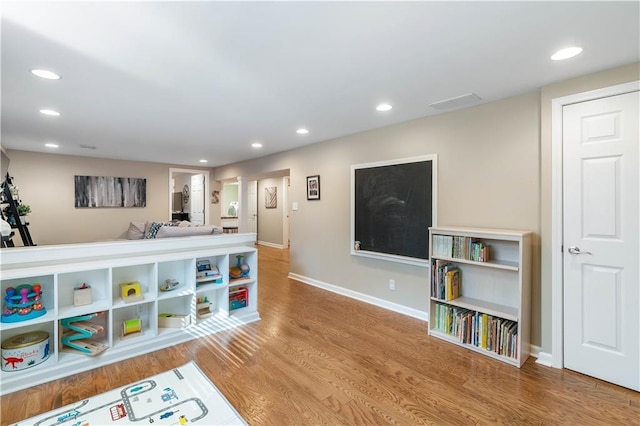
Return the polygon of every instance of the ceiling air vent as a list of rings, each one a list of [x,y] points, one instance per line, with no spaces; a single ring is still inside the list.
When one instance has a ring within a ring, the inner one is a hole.
[[[440,101],[430,104],[430,106],[436,109],[441,110],[445,110],[458,108],[470,106],[477,103],[482,99],[474,93],[471,93]]]

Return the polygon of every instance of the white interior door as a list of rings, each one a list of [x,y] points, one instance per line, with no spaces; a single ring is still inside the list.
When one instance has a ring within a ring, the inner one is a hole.
[[[247,190],[248,192],[248,207],[247,211],[248,215],[248,232],[253,233],[257,233],[257,217],[258,213],[257,202],[258,204],[257,195],[257,186],[258,182],[255,180],[253,181],[249,181]]]
[[[204,225],[204,212],[205,208],[204,197],[205,192],[204,189],[204,175],[202,174],[191,175],[191,193],[190,198],[191,202],[190,207],[190,222],[199,225]]]
[[[635,92],[566,106],[563,110],[563,256],[564,367],[636,390],[640,390],[640,293],[639,198],[640,194],[639,157],[639,93]]]

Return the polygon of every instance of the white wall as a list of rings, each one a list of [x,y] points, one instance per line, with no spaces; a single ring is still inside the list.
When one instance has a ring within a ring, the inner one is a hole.
[[[426,118],[312,145],[284,153],[216,169],[216,179],[252,175],[288,168],[291,176],[290,202],[297,202],[300,210],[291,212],[291,273],[423,311],[428,309],[427,272],[425,268],[350,256],[350,165],[438,153],[439,171],[438,224],[528,229],[539,235],[539,92],[534,92],[509,99],[434,117]],[[306,177],[318,174],[321,178],[321,201],[306,201]],[[396,280],[396,292],[388,289],[388,279]],[[534,321],[539,321],[539,315],[534,312]]]
[[[81,157],[12,150],[8,150],[7,154],[11,160],[9,170],[14,182],[20,189],[20,196],[23,202],[31,206],[33,213],[29,215],[29,229],[34,242],[39,245],[74,243],[124,238],[130,221],[170,221],[169,208],[169,168],[177,166],[163,164]],[[74,175],[135,177],[147,179],[147,202],[145,208],[90,208],[76,209],[74,205]],[[211,208],[211,224],[220,224],[220,208]],[[13,239],[17,246],[22,244],[19,235]],[[205,200],[210,201],[210,190]]]
[[[428,310],[426,271],[419,268],[382,261],[350,257],[349,252],[349,165],[429,154],[439,154],[438,221],[439,225],[459,225],[526,229],[534,232],[533,244],[532,309],[531,342],[546,352],[551,352],[551,277],[549,244],[551,239],[550,102],[551,98],[635,80],[640,76],[640,64],[630,64],[622,67],[548,86],[536,92],[438,116],[425,118],[310,146],[280,154],[215,169],[219,178],[262,173],[287,168],[291,171],[290,200],[299,202],[300,210],[291,214],[291,272],[423,311]],[[321,174],[322,201],[307,202],[305,194],[306,176]],[[388,279],[396,279],[396,292],[387,291]]]

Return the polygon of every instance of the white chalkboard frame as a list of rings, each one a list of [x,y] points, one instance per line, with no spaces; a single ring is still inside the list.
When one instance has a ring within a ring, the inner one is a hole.
[[[399,165],[422,162],[431,162],[431,213],[432,223],[428,226],[437,226],[437,195],[438,179],[437,154],[427,155],[362,164],[351,165],[351,200],[350,255],[401,263],[428,268],[429,266],[429,259],[393,254],[364,249],[360,247],[356,238],[356,175],[356,171],[361,169],[378,168],[386,166]],[[425,238],[428,244],[428,229],[425,229]]]

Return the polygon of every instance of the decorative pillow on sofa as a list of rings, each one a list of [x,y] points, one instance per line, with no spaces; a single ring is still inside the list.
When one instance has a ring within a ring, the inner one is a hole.
[[[212,234],[214,230],[214,226],[191,226],[187,227],[175,226],[161,226],[157,231],[156,238],[181,237],[199,235],[208,235]]]
[[[127,239],[143,239],[145,235],[145,222],[137,221],[132,221],[129,226],[127,234]]]
[[[151,222],[151,224],[148,229],[146,233],[144,238],[147,239],[152,239],[157,238],[158,231],[163,227],[176,227],[177,229],[178,223],[174,222]]]

